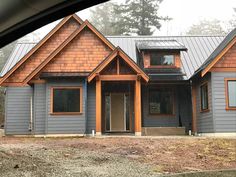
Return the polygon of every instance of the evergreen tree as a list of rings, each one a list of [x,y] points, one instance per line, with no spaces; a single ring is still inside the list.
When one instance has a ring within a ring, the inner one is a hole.
[[[163,1],[161,0],[128,0],[123,4],[116,4],[112,2],[102,4],[98,6],[93,10],[91,10],[91,17],[90,19],[92,23],[99,30],[106,35],[122,35],[120,34],[129,35],[133,34],[144,35],[152,35],[155,30],[161,27],[160,20],[171,20],[167,17],[162,17],[158,15],[159,4]]]
[[[120,13],[124,19],[125,25],[127,31],[126,32],[130,34],[134,33],[140,35],[152,35],[153,33],[156,29],[160,29],[161,25],[160,21],[170,19],[169,17],[162,17],[158,15],[159,4],[163,1],[161,0],[127,0],[124,5],[120,7]],[[119,9],[118,12],[116,13],[119,13]]]

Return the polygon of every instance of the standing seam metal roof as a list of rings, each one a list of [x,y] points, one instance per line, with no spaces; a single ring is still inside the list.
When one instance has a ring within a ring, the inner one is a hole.
[[[187,51],[181,51],[181,56],[182,70],[186,73],[186,77],[183,79],[189,79],[200,67],[207,59],[223,40],[225,38],[222,36],[106,36],[111,42],[114,46],[118,46],[130,57],[136,62],[137,61],[136,50],[136,42],[139,41],[170,40],[174,40],[183,45],[187,48]],[[1,77],[7,73],[12,67],[36,45],[36,43],[17,43],[13,51],[2,70],[0,75]]]

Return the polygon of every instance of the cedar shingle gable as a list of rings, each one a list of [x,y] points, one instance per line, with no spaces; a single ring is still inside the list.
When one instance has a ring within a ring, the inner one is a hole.
[[[77,16],[73,15],[74,18],[68,18],[60,28],[56,30],[54,34],[48,39],[35,51],[23,62],[13,71],[10,70],[11,73],[9,75],[2,79],[0,84],[4,82],[3,86],[9,83],[15,83],[19,85],[18,83],[27,84],[30,79],[42,72],[91,72],[115,47],[100,33],[87,21],[83,22],[83,23],[77,19],[76,20]]]

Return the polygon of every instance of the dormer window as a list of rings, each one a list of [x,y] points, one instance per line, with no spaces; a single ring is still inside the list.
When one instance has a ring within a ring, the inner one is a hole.
[[[174,66],[175,64],[175,55],[171,54],[161,54],[156,52],[152,52],[150,55],[150,66]]]
[[[136,45],[137,49],[141,56],[143,61],[143,65],[145,69],[148,68],[163,68],[167,69],[170,68],[174,68],[178,69],[181,68],[180,53],[182,51],[187,51],[187,49],[184,45],[179,42],[175,40],[139,40],[141,41],[136,41]]]

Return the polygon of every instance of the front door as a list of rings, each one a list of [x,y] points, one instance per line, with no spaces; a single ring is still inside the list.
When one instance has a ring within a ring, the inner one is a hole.
[[[109,132],[119,132],[128,131],[129,129],[130,120],[129,119],[129,106],[128,101],[129,103],[128,95],[124,93],[110,93],[105,95],[105,113],[106,127],[106,131]]]

